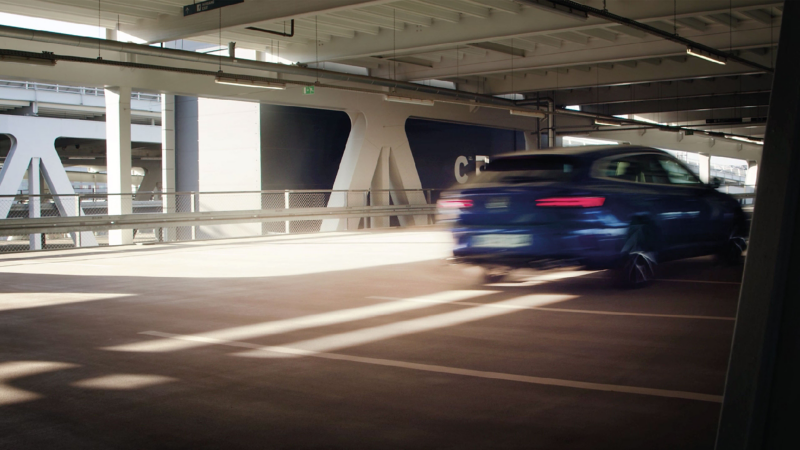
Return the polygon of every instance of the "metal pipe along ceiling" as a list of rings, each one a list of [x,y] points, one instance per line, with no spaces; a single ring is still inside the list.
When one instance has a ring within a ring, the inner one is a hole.
[[[396,89],[400,89],[467,100],[474,100],[481,103],[509,107],[516,106],[513,101],[490,96],[458,91],[375,77],[349,74],[321,69],[314,69],[298,66],[258,61],[235,59],[176,49],[162,48],[139,44],[114,41],[5,26],[0,26],[0,37],[94,49],[202,63],[269,71],[292,75],[320,78],[345,82],[352,82]]]

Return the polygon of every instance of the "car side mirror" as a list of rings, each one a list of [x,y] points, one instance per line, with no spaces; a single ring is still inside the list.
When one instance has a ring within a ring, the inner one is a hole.
[[[709,186],[714,189],[715,189],[719,188],[722,184],[723,180],[721,178],[715,177],[710,181]]]

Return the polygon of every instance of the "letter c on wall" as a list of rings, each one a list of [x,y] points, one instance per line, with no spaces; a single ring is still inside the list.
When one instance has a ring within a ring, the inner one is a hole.
[[[469,176],[465,174],[463,176],[461,173],[461,166],[468,166],[468,159],[464,156],[459,156],[456,160],[454,170],[456,179],[459,184],[463,184],[467,182]]]

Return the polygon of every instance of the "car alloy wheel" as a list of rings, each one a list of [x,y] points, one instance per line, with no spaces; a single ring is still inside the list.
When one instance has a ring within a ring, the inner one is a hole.
[[[647,253],[641,252],[636,252],[630,254],[624,268],[623,273],[625,277],[625,284],[632,287],[642,286],[652,281],[655,276],[655,261]]]
[[[625,287],[641,287],[651,282],[655,277],[655,273],[657,264],[655,254],[652,250],[653,235],[651,230],[643,224],[635,224],[631,226],[628,239],[623,247],[622,251],[625,256],[621,269],[617,270],[620,283]]]

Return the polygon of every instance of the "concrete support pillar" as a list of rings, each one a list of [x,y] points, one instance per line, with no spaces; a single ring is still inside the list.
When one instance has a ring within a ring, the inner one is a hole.
[[[28,203],[29,211],[29,218],[39,218],[41,215],[41,186],[40,161],[40,157],[32,157],[28,171],[28,187],[29,199]],[[42,250],[42,235],[38,233],[30,235],[30,250]]]
[[[523,133],[525,141],[525,150],[538,150],[540,145],[540,139],[538,133],[529,131],[524,131]]]
[[[154,192],[158,191],[158,186],[162,178],[162,171],[159,161],[148,161],[150,160],[137,163],[137,167],[140,167],[146,172],[138,187],[134,199],[137,201],[142,201],[151,200]]]
[[[800,400],[800,252],[800,168],[800,89],[797,82],[800,77],[800,60],[796,56],[796,50],[800,44],[800,2],[786,1],[784,5],[777,58],[771,100],[761,164],[761,173],[739,301],[716,448],[728,450],[800,448],[800,436],[797,431]]]
[[[132,214],[131,175],[131,89],[127,87],[111,87],[105,89],[106,113],[107,161],[108,209],[109,215]],[[133,243],[133,230],[110,230],[109,235],[109,245],[123,245]]]
[[[390,205],[390,155],[391,149],[387,147],[383,147],[380,151],[380,155],[377,164],[372,182],[370,196],[370,206],[386,206]],[[370,222],[370,228],[380,228],[389,226],[390,217],[371,217]]]
[[[704,183],[709,184],[711,180],[711,172],[710,155],[706,153],[698,153],[699,157],[699,176],[700,180]]]
[[[370,189],[384,151],[388,149],[389,167],[389,181],[391,200],[395,205],[418,204],[426,204],[427,200],[421,189],[421,184],[405,131],[406,115],[393,115],[387,110],[365,112],[351,113],[351,130],[333,187],[334,191],[361,191]],[[358,192],[351,192],[348,196],[341,192],[332,194],[328,207],[356,206],[364,205],[364,196]],[[323,220],[322,231],[332,231],[350,229],[352,224],[338,219]],[[399,216],[399,221],[402,226],[409,226],[427,224],[428,217],[424,216]]]
[[[758,173],[759,166],[758,161],[748,161],[748,168],[746,173],[745,182],[745,186],[750,186],[755,187],[757,183]]]
[[[12,196],[17,194],[25,174],[29,170],[32,158],[38,158],[40,171],[52,194],[55,205],[62,217],[80,215],[74,191],[54,146],[55,139],[64,135],[63,130],[56,128],[39,128],[33,127],[29,129],[17,126],[11,126],[0,119],[0,132],[8,135],[11,140],[11,147],[0,172],[0,195]],[[97,246],[96,241],[92,232],[71,233],[76,246]],[[13,198],[7,197],[0,199],[0,218],[6,218],[13,202]]]
[[[260,191],[261,187],[261,136],[260,103],[251,102],[198,98],[198,184],[200,193],[199,204],[199,211],[257,210],[262,208]],[[203,226],[199,228],[200,238],[210,238],[256,236],[263,234],[261,223],[243,223],[238,224],[211,226]],[[227,194],[213,194],[213,192],[235,192]]]
[[[175,95],[161,94],[162,134],[161,182],[162,200],[162,211],[165,213],[176,213],[176,196],[175,147],[176,149],[175,122]],[[176,228],[167,228],[162,230],[162,237],[164,241],[177,241]]]

